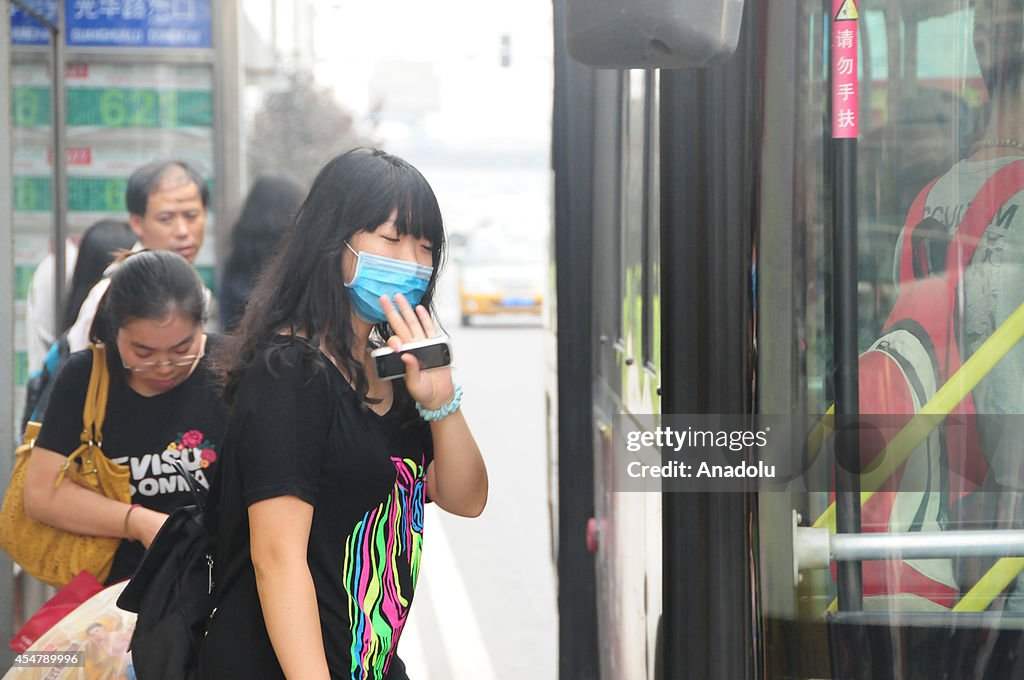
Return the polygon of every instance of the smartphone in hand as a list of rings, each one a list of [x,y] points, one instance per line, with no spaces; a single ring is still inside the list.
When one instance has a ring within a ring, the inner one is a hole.
[[[377,375],[381,380],[391,380],[405,376],[405,365],[400,356],[407,353],[414,355],[419,361],[421,370],[428,370],[445,367],[451,365],[451,350],[448,336],[440,336],[439,337],[407,343],[397,352],[389,347],[383,347],[370,352]]]

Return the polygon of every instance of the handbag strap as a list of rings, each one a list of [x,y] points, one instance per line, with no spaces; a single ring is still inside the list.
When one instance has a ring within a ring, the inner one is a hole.
[[[102,427],[105,417],[109,387],[109,373],[106,358],[105,346],[101,344],[91,344],[93,359],[89,384],[83,410],[83,429],[80,441],[84,444],[92,443],[98,446],[102,446]]]
[[[208,496],[208,491],[203,487],[199,483],[180,459],[173,459],[170,464],[186,482],[195,504],[201,511],[206,508]]]
[[[102,450],[102,426],[105,418],[109,389],[109,373],[104,344],[91,344],[93,358],[89,383],[83,408],[83,429],[80,437],[81,445],[69,455],[60,469],[54,484],[58,487],[73,463],[84,456],[88,461],[87,465],[92,465],[90,453],[95,449]]]

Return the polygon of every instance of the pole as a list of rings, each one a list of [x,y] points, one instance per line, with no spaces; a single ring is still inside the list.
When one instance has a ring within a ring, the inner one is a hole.
[[[863,560],[894,560],[1024,556],[1024,530],[970,530],[966,531],[940,531],[897,533],[874,533],[855,535],[836,535],[830,538],[832,559],[836,561]]]
[[[0,47],[0,111],[0,206],[0,443],[8,453],[16,438],[13,397],[15,380],[14,321],[14,295],[13,174],[11,100],[11,65],[10,2],[0,2]],[[5,554],[0,555],[0,602],[0,639],[9,640],[13,634],[13,613],[14,585],[11,559]],[[9,454],[0,456],[0,479],[9,480],[14,457]],[[13,653],[4,645],[0,655],[0,667],[7,668],[13,661]]]
[[[221,268],[230,247],[231,228],[230,213],[238,210],[242,200],[242,178],[244,173],[242,128],[240,112],[242,108],[241,101],[239,53],[239,26],[240,0],[221,0],[213,19],[213,28],[216,37],[214,70],[216,86],[214,90],[215,121],[214,125],[215,135],[214,173],[216,184],[216,192],[212,199],[216,217],[214,246],[216,267],[215,280],[220,282]]]
[[[835,468],[837,533],[860,533],[861,520],[859,467],[860,439],[855,423],[859,413],[858,346],[857,185],[857,127],[859,111],[857,99],[857,7],[854,0],[832,0],[832,82],[833,232],[833,314],[835,410],[838,425]],[[862,568],[860,561],[848,561],[837,564],[837,592],[840,611],[860,611],[863,606]]]
[[[51,27],[52,69],[52,110],[53,176],[53,227],[52,232],[54,243],[54,335],[59,335],[63,318],[63,310],[66,297],[66,259],[65,247],[67,230],[66,130],[65,51],[64,43],[65,3],[57,2],[57,25]]]

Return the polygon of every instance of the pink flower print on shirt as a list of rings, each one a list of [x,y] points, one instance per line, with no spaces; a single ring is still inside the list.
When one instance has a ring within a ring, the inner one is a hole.
[[[181,442],[185,448],[192,448],[199,447],[203,442],[203,434],[197,430],[191,430],[184,433],[181,437]]]
[[[201,468],[207,469],[219,459],[213,442],[205,439],[201,431],[194,429],[180,434],[177,442],[173,442],[168,445],[167,451],[179,458],[191,469]]]

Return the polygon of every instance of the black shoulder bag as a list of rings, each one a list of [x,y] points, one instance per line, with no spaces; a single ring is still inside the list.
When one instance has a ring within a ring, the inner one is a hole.
[[[189,485],[195,504],[178,509],[171,513],[147,550],[135,574],[117,600],[118,607],[139,614],[130,647],[137,677],[143,680],[190,680],[196,676],[199,650],[213,606],[213,540],[215,533],[214,509],[208,507],[207,493],[180,461],[173,461],[174,465]]]

